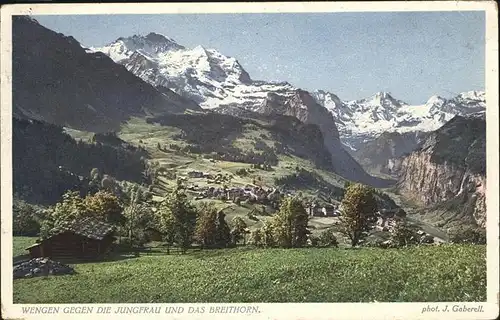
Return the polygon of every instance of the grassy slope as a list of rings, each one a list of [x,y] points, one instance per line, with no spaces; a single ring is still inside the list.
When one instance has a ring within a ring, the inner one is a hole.
[[[174,150],[169,150],[168,145],[174,144],[182,147],[186,145],[185,141],[175,137],[182,131],[178,128],[147,123],[144,119],[133,118],[122,126],[118,134],[120,138],[134,145],[146,148],[151,156],[153,161],[157,161],[164,167],[187,179],[186,185],[197,185],[201,187],[222,187],[223,184],[208,183],[206,179],[200,178],[187,178],[187,172],[194,170],[213,174],[232,175],[234,179],[225,183],[229,186],[237,186],[252,185],[253,179],[259,177],[263,186],[268,188],[274,186],[274,178],[282,177],[294,173],[297,166],[319,175],[325,182],[338,187],[342,187],[344,183],[343,179],[331,172],[317,168],[312,162],[292,155],[279,155],[279,164],[273,167],[273,171],[268,171],[255,169],[247,176],[243,177],[236,175],[236,171],[243,168],[251,169],[250,164],[237,162],[218,161],[212,162],[196,154],[179,153]],[[251,229],[258,228],[270,216],[257,214],[261,209],[261,205],[236,205],[230,202],[209,199],[193,201],[195,204],[205,201],[211,201],[215,203],[218,209],[223,209],[227,216],[227,221],[231,221],[236,215],[243,218]],[[230,137],[233,145],[247,151],[252,150],[256,153],[260,152],[254,148],[253,142],[258,139],[269,146],[273,146],[276,142],[270,138],[272,134],[261,127],[247,124],[240,134]],[[313,217],[310,222],[311,231],[316,234],[333,225],[334,219]],[[155,200],[161,200],[163,194],[176,182],[161,176],[160,183],[153,189],[156,193]],[[326,195],[305,185],[300,191],[307,196],[317,196],[324,199]],[[70,135],[77,139],[88,139],[92,136],[81,131],[67,130]],[[257,208],[256,220],[248,219],[246,214]],[[159,142],[168,151],[161,151],[156,148]],[[267,212],[272,212],[272,208],[267,208]]]
[[[180,153],[173,150],[161,151],[156,148],[158,143],[167,147],[172,143],[182,147],[187,144],[174,136],[182,132],[177,128],[146,123],[143,119],[133,118],[123,126],[118,134],[120,138],[134,145],[140,145],[148,150],[153,161],[157,161],[164,167],[177,173],[177,175],[187,179],[186,185],[197,185],[201,187],[222,187],[223,184],[208,183],[206,179],[188,178],[186,173],[193,170],[214,174],[233,175],[233,180],[225,183],[229,186],[243,186],[252,183],[254,178],[260,177],[262,186],[267,188],[274,187],[274,178],[285,176],[294,173],[297,166],[318,174],[327,182],[335,186],[343,186],[344,182],[342,178],[331,172],[316,168],[310,161],[290,155],[279,155],[280,162],[278,166],[273,167],[273,171],[268,171],[255,169],[247,176],[243,177],[236,175],[236,171],[243,168],[251,168],[250,164],[237,162],[218,161],[212,162],[207,159],[203,159],[200,155]],[[269,138],[271,134],[265,130],[252,125],[247,125],[240,135],[231,138],[234,145],[247,151],[252,150],[258,153],[259,151],[254,149],[252,142],[257,138],[270,147],[276,142]],[[238,206],[229,202],[212,200],[219,209],[227,208],[223,211],[227,214],[227,222],[236,216],[241,216],[251,228],[259,227],[269,216],[256,214],[259,221],[249,220],[245,215],[257,207],[250,205],[242,205]],[[156,200],[161,200],[161,196],[174,184],[175,180],[160,177],[161,184],[153,188],[157,195]],[[311,224],[323,229],[333,222],[326,218],[314,218]],[[316,190],[305,187],[302,191],[305,195],[314,196]],[[83,132],[68,132],[76,138],[88,138]],[[207,200],[197,200],[195,204]],[[259,204],[256,209],[262,210]],[[267,208],[268,213],[272,210]],[[325,195],[319,194],[320,197]]]
[[[317,302],[424,301],[484,301],[486,292],[486,277],[485,246],[442,245],[404,249],[376,249],[344,250],[324,248],[298,249],[230,249],[190,252],[186,255],[168,255],[157,253],[107,262],[74,265],[78,275],[14,280],[14,303],[119,303],[221,302]],[[68,291],[59,288],[73,288]]]
[[[401,250],[364,249],[360,250],[312,249],[282,250],[278,249],[256,250],[235,249],[206,252],[192,252],[185,256],[157,254],[101,263],[79,264],[75,266],[78,275],[18,280],[14,281],[14,301],[18,303],[113,302],[241,302],[249,301],[264,302],[289,302],[314,301],[337,302],[360,301],[460,301],[485,300],[485,246],[442,246],[416,248]],[[174,135],[179,133],[179,129],[148,124],[141,120],[134,119],[120,129],[119,137],[133,144],[141,145],[150,151],[153,159],[182,176],[191,170],[235,175],[230,185],[251,184],[253,177],[260,176],[265,187],[272,187],[273,178],[293,173],[296,165],[319,174],[332,185],[343,186],[343,181],[333,173],[317,169],[310,161],[291,156],[280,156],[280,164],[271,171],[256,170],[247,177],[235,176],[236,169],[249,168],[249,164],[219,161],[213,163],[195,155],[177,154],[172,150],[164,153],[156,148],[158,142],[165,146],[172,142],[182,147],[184,142],[174,139]],[[268,216],[257,215],[258,221],[249,220],[245,215],[255,207],[217,201],[217,207],[225,209],[229,221],[235,216],[242,216],[252,228],[259,227]],[[251,139],[266,132],[255,132],[250,128],[234,139],[234,145],[243,148],[252,148]],[[310,224],[314,233],[330,226],[333,218],[313,218]],[[14,255],[24,253],[24,248],[34,241],[29,238],[15,238]],[[206,179],[188,179],[188,184],[208,185]],[[77,138],[89,139],[85,132],[69,132]],[[164,189],[174,182],[167,179],[162,179]],[[59,287],[74,287],[77,291],[60,291]],[[315,190],[303,189],[304,194],[313,195]],[[159,193],[157,198],[161,200],[162,188],[158,188]],[[269,146],[274,142],[263,140]]]
[[[230,173],[234,174],[239,168],[249,168],[250,164],[220,161],[213,163],[195,154],[180,154],[176,153],[172,150],[165,152],[157,150],[157,144],[160,143],[167,146],[172,143],[181,146],[187,145],[183,140],[174,138],[174,135],[181,133],[179,129],[173,127],[161,126],[157,124],[149,124],[140,119],[133,119],[124,125],[119,133],[120,138],[132,144],[141,145],[149,151],[153,159],[165,165],[176,169],[181,174],[191,170],[203,170],[223,173]],[[280,155],[280,164],[271,171],[257,170],[246,178],[236,177],[235,184],[244,184],[251,183],[253,178],[257,176],[261,176],[263,180],[263,184],[270,187],[274,184],[273,178],[289,174],[295,172],[295,166],[299,165],[305,169],[316,172],[331,184],[338,186],[343,186],[344,180],[335,174],[327,171],[316,169],[314,165],[309,161],[293,156]],[[252,150],[257,153],[260,153],[252,145],[252,139],[260,138],[267,146],[273,146],[275,141],[269,138],[270,134],[266,130],[250,125],[246,125],[241,135],[232,137],[233,145],[243,149],[246,151]]]

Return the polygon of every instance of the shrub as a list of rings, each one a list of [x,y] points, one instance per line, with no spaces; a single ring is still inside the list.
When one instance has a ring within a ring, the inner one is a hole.
[[[334,234],[332,229],[328,229],[320,233],[318,240],[318,244],[319,246],[330,247],[338,247],[338,241],[335,235]]]
[[[236,172],[236,175],[244,177],[248,175],[248,171],[244,168],[240,169],[239,168]]]
[[[309,240],[309,244],[314,247],[319,246],[319,238],[315,236],[311,235],[310,235],[308,239]]]
[[[450,242],[454,243],[469,244],[486,244],[486,230],[481,228],[465,227],[459,227],[454,229],[449,232],[449,238]]]
[[[38,213],[38,209],[34,206],[27,203],[23,201],[14,200],[13,207],[13,235],[18,236],[34,236],[39,234],[40,230],[40,224],[37,217]]]
[[[415,229],[410,226],[402,219],[398,219],[393,227],[389,230],[390,234],[390,242],[392,247],[404,247],[412,245],[416,245],[420,243],[421,237],[417,233]]]

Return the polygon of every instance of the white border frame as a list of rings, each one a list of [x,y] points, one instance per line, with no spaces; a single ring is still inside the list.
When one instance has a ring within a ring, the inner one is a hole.
[[[486,22],[485,71],[486,80],[487,124],[487,302],[481,303],[305,303],[285,303],[275,304],[263,303],[251,304],[260,307],[261,313],[251,315],[252,318],[267,319],[329,319],[333,318],[350,319],[372,318],[380,319],[495,319],[499,313],[499,220],[498,175],[499,153],[498,59],[498,9],[495,1],[403,1],[399,2],[331,2],[251,3],[169,3],[61,4],[16,4],[1,6],[1,96],[1,163],[1,250],[2,256],[1,271],[1,308],[2,318],[9,319],[19,318],[26,319],[49,319],[69,317],[76,319],[82,319],[89,316],[96,319],[132,317],[145,319],[155,316],[147,314],[137,315],[117,314],[105,315],[93,313],[88,315],[76,314],[45,314],[31,315],[21,313],[21,307],[26,305],[13,305],[12,286],[12,174],[11,133],[12,128],[11,67],[12,15],[85,14],[111,14],[224,13],[257,13],[286,12],[290,13],[313,12],[362,12],[407,11],[485,11]],[[422,308],[428,305],[442,307],[456,304],[472,307],[483,306],[484,313],[421,313]],[[175,315],[161,314],[162,317],[179,319],[192,318],[208,319],[221,318],[239,319],[244,314],[213,314],[207,313],[197,316],[184,313]],[[129,304],[91,304],[95,309],[100,306],[111,306],[115,308]],[[157,306],[188,306],[197,304],[153,304]],[[202,304],[206,306],[239,305],[243,304]],[[58,307],[76,306],[69,304],[62,304]]]

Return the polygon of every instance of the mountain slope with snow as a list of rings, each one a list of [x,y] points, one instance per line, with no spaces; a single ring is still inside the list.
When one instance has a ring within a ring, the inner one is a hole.
[[[91,48],[95,51],[101,51],[144,80],[154,85],[168,87],[177,93],[193,100],[206,109],[223,108],[227,106],[242,107],[251,111],[258,111],[268,98],[268,93],[291,98],[299,89],[286,82],[269,82],[252,80],[250,76],[235,58],[226,56],[213,49],[207,49],[201,46],[190,49],[179,44],[171,38],[152,32],[145,36],[136,35],[126,38],[120,38],[110,44],[100,48]],[[319,90],[310,93],[316,102],[330,111],[338,128],[342,142],[356,151],[365,142],[374,139],[384,132],[428,132],[437,129],[456,115],[465,115],[485,109],[484,92],[476,91],[462,93],[451,99],[433,96],[424,105],[410,105],[394,98],[388,92],[380,92],[369,98],[352,101],[343,101],[333,93]]]
[[[335,171],[347,179],[378,185],[388,184],[384,181],[379,181],[368,175],[358,163],[346,152],[341,144],[333,116],[307,92],[294,87],[287,82],[269,82],[252,80],[248,74],[235,58],[225,56],[214,49],[207,49],[200,46],[190,49],[183,47],[170,38],[154,33],[143,36],[134,36],[127,38],[120,38],[103,48],[91,48],[92,51],[101,51],[142,79],[156,86],[164,86],[196,102],[203,108],[222,113],[234,114],[242,108],[252,112],[293,116],[305,123],[318,125],[323,135],[325,145],[332,155]]]
[[[435,130],[457,115],[466,115],[485,110],[485,96],[483,91],[473,91],[462,93],[451,99],[447,99],[437,96],[432,96],[424,105],[410,105],[394,98],[389,93],[380,92],[369,98],[355,101],[343,101],[334,94],[319,90],[312,93],[313,97],[322,105],[330,111],[335,119],[341,138],[345,144],[357,151],[367,141],[373,140],[384,132],[406,133],[411,132],[427,132]]]
[[[100,48],[90,48],[94,51],[100,51],[111,57],[114,61],[123,65],[130,71],[151,84],[165,86],[199,103],[203,108],[212,109],[220,106],[237,104],[247,107],[251,110],[259,105],[267,96],[268,91],[280,93],[296,89],[286,82],[280,83],[257,81],[252,80],[248,74],[235,58],[225,56],[216,50],[198,46],[192,49],[185,48],[166,36],[150,32],[147,36],[134,36],[126,38],[120,38],[108,45]]]
[[[310,93],[297,88],[286,82],[254,81],[235,58],[226,56],[216,50],[202,47],[186,48],[170,38],[156,33],[150,33],[144,36],[135,35],[127,38],[120,38],[112,43],[100,48],[91,48],[90,51],[101,51],[142,79],[156,86],[163,86],[169,88],[175,92],[198,103],[202,108],[235,115],[242,109],[262,113],[273,113],[293,116],[304,122],[318,125],[323,133],[325,144],[332,154],[338,172],[349,179],[366,181],[369,176],[344,149],[346,145],[353,154],[369,141],[373,141],[384,132],[406,133],[434,131],[456,115],[464,115],[485,109],[484,92],[473,91],[461,94],[451,99],[445,99],[437,96],[431,97],[424,105],[411,105],[392,97],[389,93],[380,92],[369,98],[352,101],[344,101],[332,93],[320,90]]]

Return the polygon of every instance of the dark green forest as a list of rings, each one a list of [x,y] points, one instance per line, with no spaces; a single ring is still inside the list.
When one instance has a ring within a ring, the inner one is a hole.
[[[85,192],[84,188],[87,184],[90,173],[93,168],[97,168],[101,172],[117,179],[138,182],[147,182],[144,173],[146,166],[145,160],[148,156],[146,151],[127,144],[112,134],[95,134],[92,141],[77,141],[63,131],[62,127],[57,126],[34,120],[21,120],[14,118],[13,123],[13,190],[16,197],[32,203],[45,204],[56,203],[67,190],[72,190]]]

